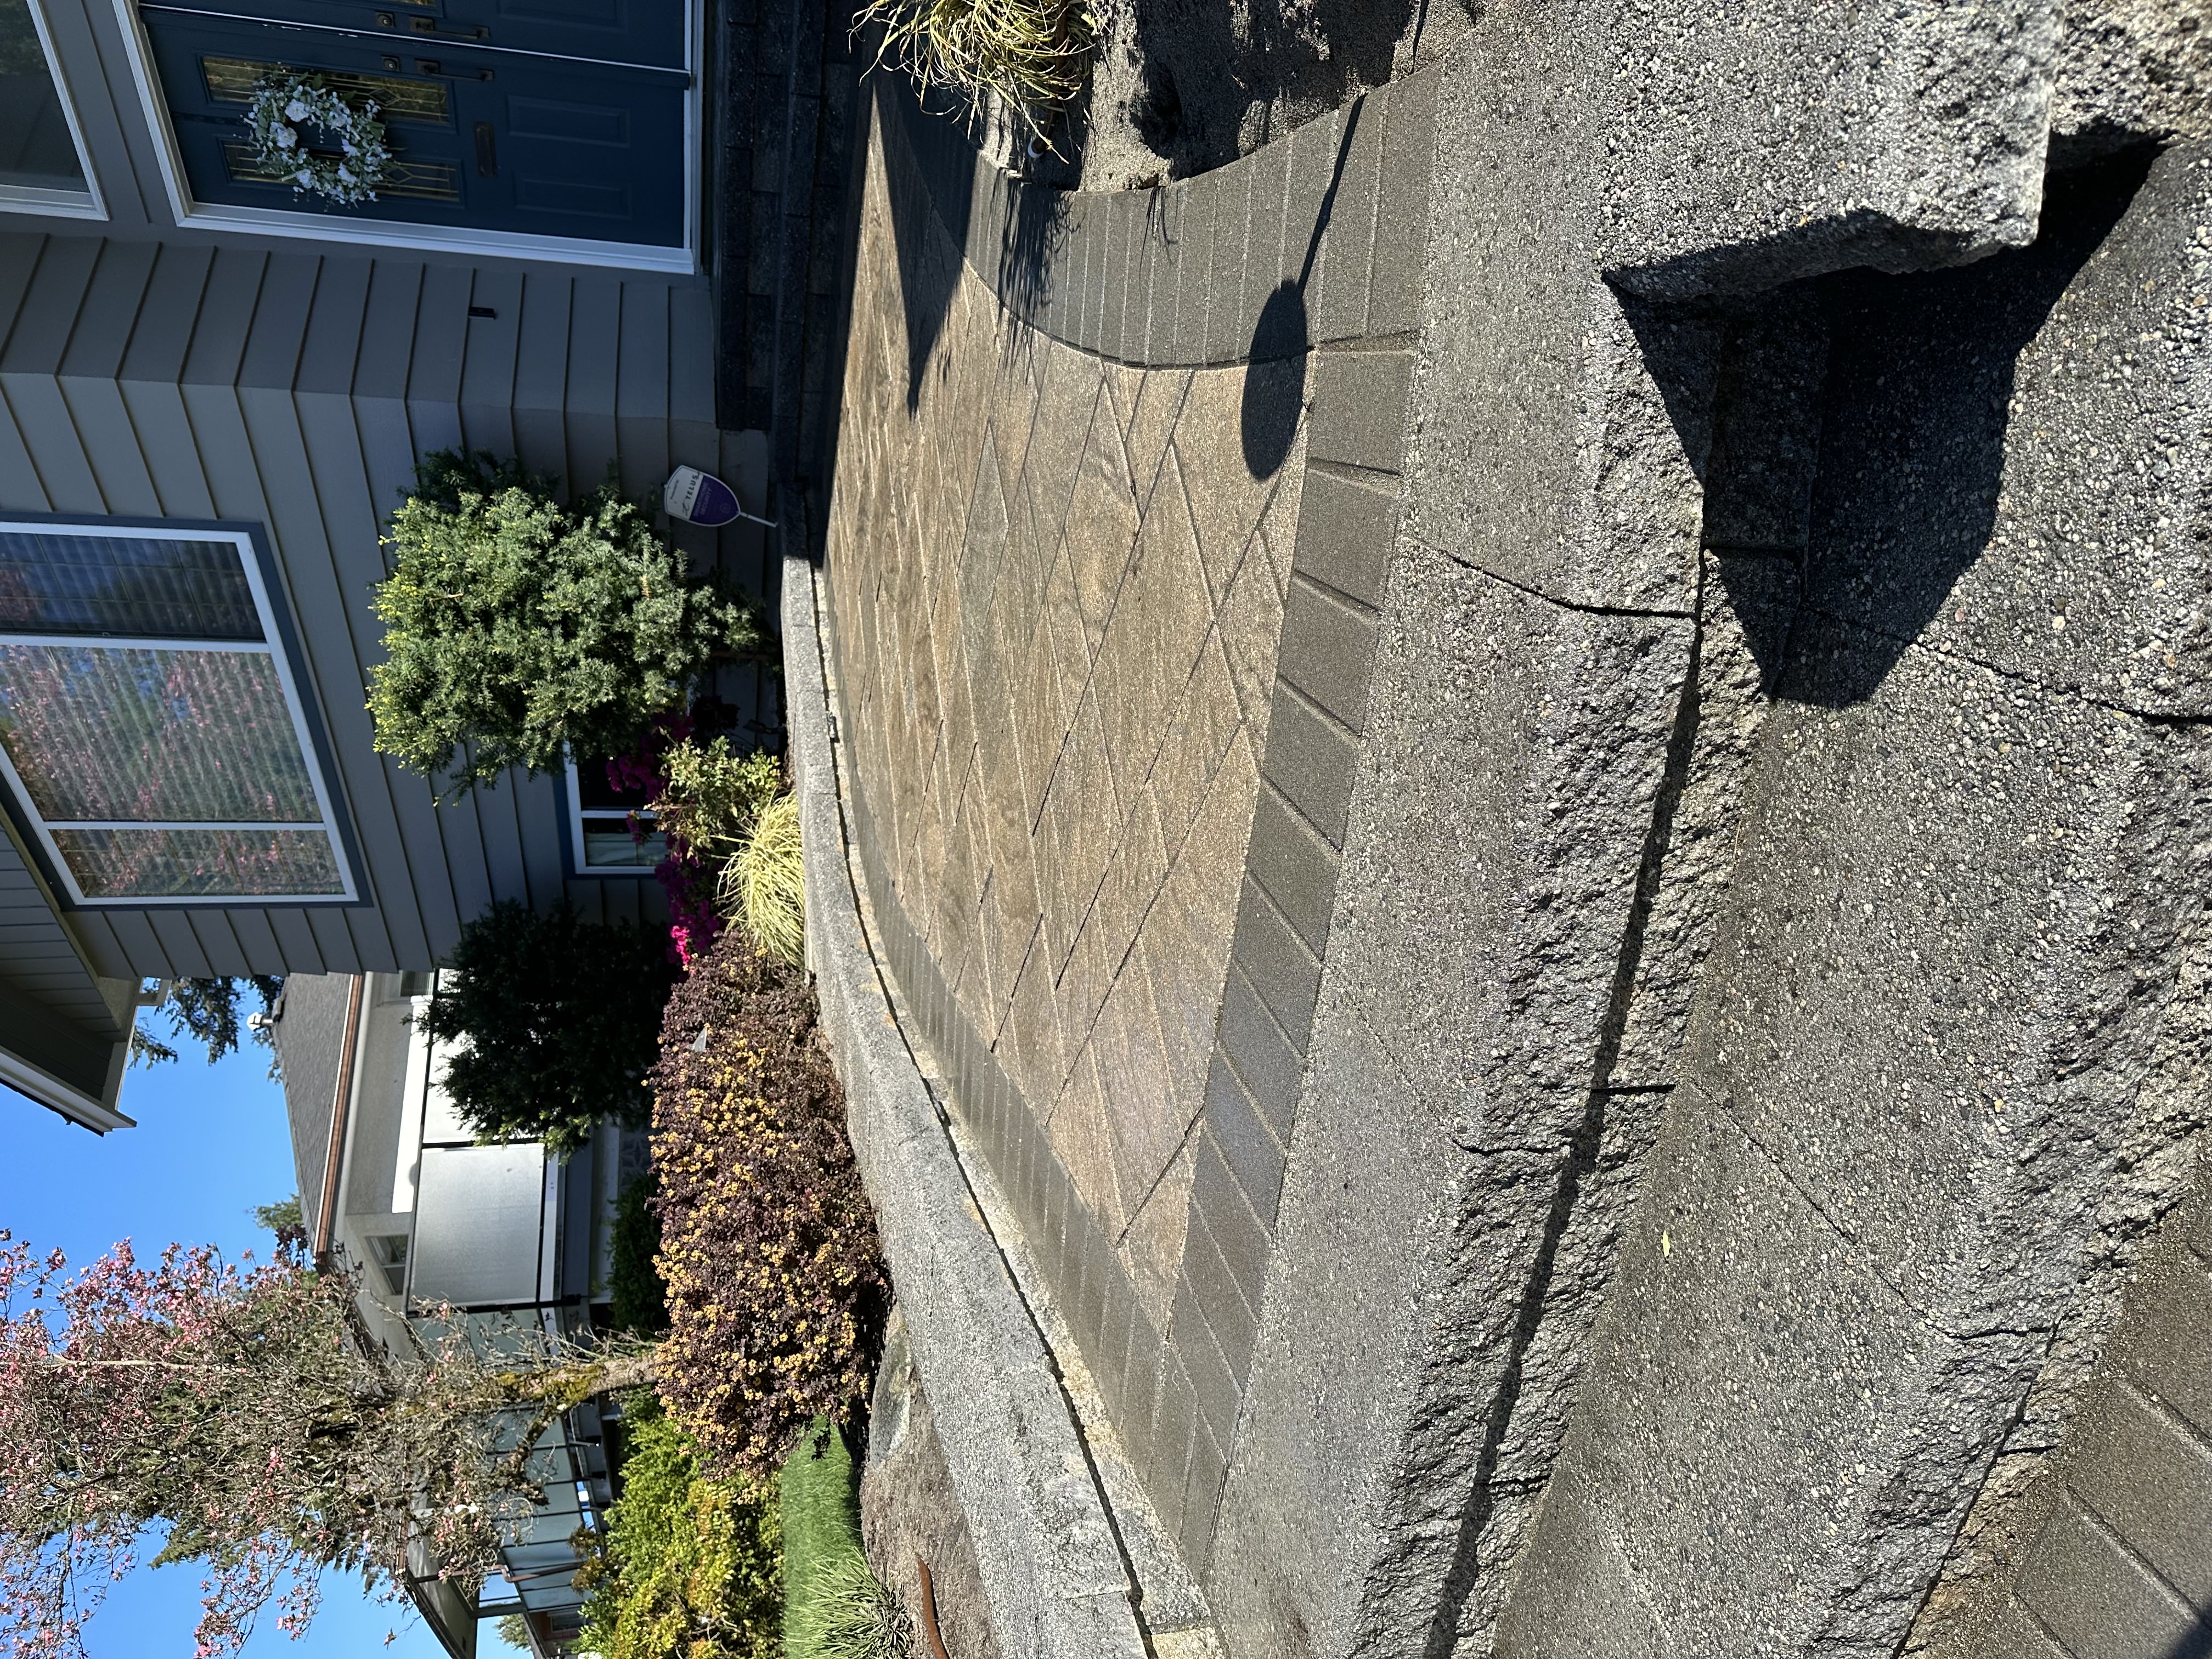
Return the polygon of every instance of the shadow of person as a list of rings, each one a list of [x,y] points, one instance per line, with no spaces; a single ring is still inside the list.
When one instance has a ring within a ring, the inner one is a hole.
[[[1302,279],[1285,280],[1273,291],[1263,306],[1244,380],[1240,410],[1240,434],[1243,460],[1254,479],[1267,478],[1282,466],[1294,441],[1304,402],[1309,347],[1308,320]]]
[[[1306,293],[1324,235],[1332,219],[1343,175],[1364,106],[1358,104],[1351,108],[1339,140],[1330,180],[1322,197],[1298,273],[1279,284],[1265,300],[1248,348],[1248,368],[1240,412],[1240,434],[1245,463],[1255,479],[1270,477],[1283,465],[1295,438],[1303,406],[1308,356],[1313,344]]]
[[[2165,1656],[2163,1659],[2212,1659],[2212,1613],[2200,1613],[2191,1629],[2182,1636]]]

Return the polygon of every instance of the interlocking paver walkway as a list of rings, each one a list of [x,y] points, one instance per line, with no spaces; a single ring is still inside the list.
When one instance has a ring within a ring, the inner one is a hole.
[[[1240,429],[1245,368],[1136,370],[1063,344],[1012,319],[936,222],[894,223],[881,145],[869,156],[828,566],[848,742],[905,914],[924,937],[963,1014],[994,1051],[1119,1256],[1154,1328],[1166,1328],[1183,1245],[1194,1151],[1253,816],[1304,466],[1304,413],[1285,461],[1266,478],[1248,470]],[[949,286],[941,320],[921,308]]]

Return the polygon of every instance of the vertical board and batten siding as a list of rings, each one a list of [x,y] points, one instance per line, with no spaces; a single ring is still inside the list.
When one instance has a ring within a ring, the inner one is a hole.
[[[362,695],[367,667],[383,654],[369,591],[387,572],[379,536],[422,452],[466,442],[588,490],[616,467],[627,493],[649,499],[675,463],[715,470],[759,501],[768,457],[761,435],[720,434],[713,424],[711,311],[705,293],[659,277],[430,264],[421,259],[0,232],[0,508],[73,514],[209,518],[260,524],[276,553],[306,660],[299,667],[326,729],[369,906],[79,910],[72,917],[100,973],[114,976],[426,969],[453,947],[463,923],[501,898],[546,907],[565,894],[589,914],[660,918],[665,905],[650,878],[570,878],[553,781],[519,779],[441,805],[427,784],[375,754]],[[769,560],[758,529],[716,532],[678,526],[677,539],[694,560],[757,591]],[[763,675],[750,671],[753,701],[774,696]]]

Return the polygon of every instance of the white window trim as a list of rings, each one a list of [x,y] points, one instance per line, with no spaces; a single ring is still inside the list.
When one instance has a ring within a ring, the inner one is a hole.
[[[336,809],[337,799],[326,776],[252,538],[246,532],[207,528],[167,529],[86,521],[0,520],[0,534],[80,535],[162,541],[228,542],[236,549],[264,635],[261,644],[199,641],[188,637],[149,640],[63,633],[0,635],[0,643],[77,643],[95,648],[266,651],[274,663],[320,817],[318,823],[289,823],[271,827],[291,830],[319,830],[327,836],[343,891],[306,894],[227,894],[86,896],[4,747],[0,747],[0,773],[72,906],[89,909],[258,908],[358,903],[361,891]],[[181,820],[117,822],[115,827],[142,830],[206,827]],[[63,827],[84,827],[88,821],[70,820]],[[224,822],[218,827],[259,828]]]
[[[141,110],[151,133],[168,204],[177,225],[330,242],[692,275],[701,270],[704,150],[703,69],[706,0],[690,0],[687,7],[688,88],[685,95],[684,149],[686,170],[684,243],[678,248],[382,220],[349,220],[282,210],[198,204],[191,195],[136,0],[113,0]],[[325,26],[289,25],[303,30]]]
[[[591,864],[586,861],[580,781],[575,763],[572,757],[566,763],[566,802],[571,863],[577,876],[647,878],[653,874],[653,866],[636,864],[609,866]]]
[[[40,0],[25,0],[60,104],[86,185],[81,191],[0,183],[0,210],[104,222],[109,217],[70,85]]]

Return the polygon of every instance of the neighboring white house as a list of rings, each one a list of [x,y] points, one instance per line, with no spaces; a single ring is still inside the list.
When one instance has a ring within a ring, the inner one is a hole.
[[[605,1124],[589,1148],[563,1163],[535,1141],[480,1146],[454,1113],[441,1085],[441,1054],[416,1020],[435,980],[425,972],[293,976],[287,981],[276,1025],[305,1224],[317,1253],[362,1267],[363,1310],[395,1344],[410,1309],[435,1302],[461,1310],[489,1342],[518,1324],[574,1334],[605,1324],[614,1202],[623,1184],[647,1170],[646,1137]],[[426,1619],[456,1659],[473,1659],[479,1620],[519,1611],[527,1617],[535,1651],[546,1655],[576,1632],[581,1595],[570,1582],[579,1560],[570,1541],[579,1527],[599,1526],[612,1498],[600,1411],[587,1404],[544,1438],[540,1476],[550,1500],[507,1553],[507,1571],[471,1596],[426,1574],[410,1588]]]

